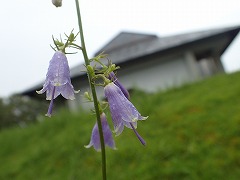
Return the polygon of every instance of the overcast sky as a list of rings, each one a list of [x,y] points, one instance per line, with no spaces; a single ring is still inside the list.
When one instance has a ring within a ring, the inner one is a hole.
[[[104,45],[120,32],[125,31],[153,34],[160,36],[167,36],[182,33],[221,27],[240,25],[240,0],[136,0],[80,0],[83,21],[86,46],[90,57]],[[63,0],[63,5],[60,9],[52,5],[51,0],[22,0],[4,1],[2,0],[0,8],[0,20],[1,24],[0,33],[0,64],[1,68],[0,75],[0,97],[7,96],[13,93],[21,92],[41,82],[45,77],[49,62],[54,52],[49,46],[52,42],[51,36],[59,37],[60,34],[69,33],[73,28],[78,29],[75,4],[75,0]],[[222,59],[225,69],[229,72],[240,70],[240,36],[239,34],[227,51],[223,55]],[[75,55],[68,55],[70,68],[82,62],[82,55],[79,53]]]

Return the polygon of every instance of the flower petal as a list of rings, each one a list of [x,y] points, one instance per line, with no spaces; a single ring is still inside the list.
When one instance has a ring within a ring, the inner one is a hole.
[[[56,51],[54,55],[50,61],[48,70],[47,77],[46,79],[52,84],[55,86],[60,86],[66,84],[68,81],[69,83],[70,74],[70,70],[69,68],[67,59],[65,54],[59,51]]]
[[[112,136],[112,133],[106,119],[106,117],[104,113],[102,113],[100,117],[101,119],[103,133],[104,139],[105,146],[106,145],[114,149],[116,148],[115,145],[115,143]],[[92,131],[91,139],[89,144],[84,147],[89,148],[92,146],[93,146],[96,151],[100,151],[101,150],[101,146],[99,132],[97,123],[95,123],[95,124]]]
[[[109,79],[113,81],[115,85],[117,85],[121,90],[127,99],[130,99],[130,97],[129,93],[125,87],[120,83],[120,80],[119,82],[115,74],[113,73],[115,72],[111,72],[109,75]]]
[[[114,84],[114,83],[110,83],[104,87],[104,92],[109,104],[112,117],[112,118],[116,118],[115,117],[121,120],[128,122],[133,122],[137,121],[139,117],[142,119],[140,114],[132,103],[127,99],[119,88],[119,87]]]
[[[61,87],[61,94],[64,98],[73,100],[74,98],[75,100],[74,92],[75,92],[72,85],[69,83],[66,84],[62,86]]]
[[[119,136],[122,132],[124,129],[124,123],[121,122],[121,123],[116,126],[115,125],[114,123],[114,131],[116,134],[116,136]]]

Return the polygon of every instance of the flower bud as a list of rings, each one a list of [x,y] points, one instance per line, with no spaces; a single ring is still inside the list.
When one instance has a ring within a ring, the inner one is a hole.
[[[87,65],[87,69],[89,74],[92,76],[94,76],[94,70],[92,66],[91,65]]]
[[[93,101],[91,95],[90,96],[89,92],[85,92],[84,95],[85,98],[90,101]]]
[[[52,0],[52,3],[57,7],[61,7],[62,5],[62,0]]]

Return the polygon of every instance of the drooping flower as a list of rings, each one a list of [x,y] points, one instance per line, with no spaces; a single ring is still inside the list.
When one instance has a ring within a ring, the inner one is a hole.
[[[119,87],[127,99],[130,99],[130,96],[128,91],[120,82],[117,78],[115,74],[113,73],[115,72],[111,72],[109,75],[109,79],[116,85]]]
[[[62,0],[52,0],[52,3],[57,7],[61,7],[62,5]]]
[[[104,89],[105,97],[107,98],[109,105],[113,123],[114,125],[114,130],[116,134],[116,135],[120,135],[122,132],[125,126],[131,129],[137,128],[137,121],[140,120],[145,120],[149,117],[143,117],[138,111],[135,107],[125,96],[119,87],[112,82],[105,86]]]
[[[110,73],[108,78],[112,81],[113,81],[114,84],[119,87],[122,92],[128,100],[130,100],[130,96],[128,91],[120,82],[117,78],[114,72],[112,72]],[[137,131],[136,129],[137,127],[137,123],[133,123],[123,122],[124,125],[129,128],[132,129],[139,140],[143,145],[146,145],[146,142],[145,141],[140,135]],[[124,128],[124,126],[121,126],[120,130],[119,128],[119,132],[122,132]]]
[[[50,61],[48,71],[47,73],[45,82],[42,89],[36,93],[40,94],[44,94],[42,93],[46,92],[46,100],[51,100],[48,111],[46,115],[50,117],[52,113],[53,104],[53,100],[58,96],[61,94],[64,98],[73,100],[74,98],[75,100],[74,93],[78,93],[80,91],[75,91],[72,84],[71,83],[70,74],[70,70],[68,64],[68,62],[66,56],[63,52],[59,51],[56,51]]]
[[[101,120],[103,133],[105,145],[106,145],[112,148],[112,149],[116,149],[114,140],[113,139],[111,130],[107,122],[106,116],[105,113],[102,113],[100,116]],[[101,149],[101,145],[100,140],[99,131],[97,123],[95,123],[95,124],[92,131],[91,139],[89,144],[84,147],[89,148],[92,146],[93,146],[96,151],[100,151]]]

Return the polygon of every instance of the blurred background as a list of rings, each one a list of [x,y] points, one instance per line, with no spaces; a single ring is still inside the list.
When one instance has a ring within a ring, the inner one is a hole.
[[[106,49],[111,58],[115,59],[124,69],[119,71],[119,78],[130,91],[132,102],[144,116],[150,116],[147,121],[139,122],[138,130],[147,142],[147,147],[142,147],[132,131],[126,128],[121,135],[115,138],[118,150],[114,151],[107,148],[108,179],[240,179],[240,155],[239,151],[240,145],[239,127],[240,123],[240,104],[239,100],[240,60],[240,35],[238,34],[240,25],[240,2],[236,0],[208,1],[183,0],[179,1],[175,0],[164,1],[154,0],[144,1],[130,0],[114,1],[110,0],[94,1],[80,0],[86,45],[90,57]],[[57,8],[49,1],[40,1],[25,0],[20,2],[4,1],[0,7],[1,37],[0,70],[0,161],[0,179],[101,179],[101,161],[100,154],[91,149],[86,149],[82,146],[89,143],[91,131],[95,121],[95,116],[75,102],[81,101],[82,96],[77,96],[77,101],[67,101],[60,97],[56,99],[54,115],[51,119],[44,117],[49,103],[44,101],[45,96],[37,96],[34,90],[39,90],[45,77],[50,60],[53,55],[53,50],[49,47],[52,42],[52,35],[58,38],[65,33],[68,34],[74,28],[76,33],[78,29],[75,7],[75,1],[63,1],[63,7]],[[84,83],[87,77],[78,70],[83,61],[81,53],[73,55],[68,55],[74,86],[83,93],[86,88]],[[106,112],[112,128],[110,112]],[[182,83],[182,78],[187,78],[187,83]],[[160,72],[158,78],[152,72]],[[157,59],[161,59],[161,63],[155,64]],[[148,72],[145,67],[151,67]],[[158,84],[164,84],[162,89]],[[144,72],[141,76],[138,72]],[[82,81],[79,85],[79,77]]]

